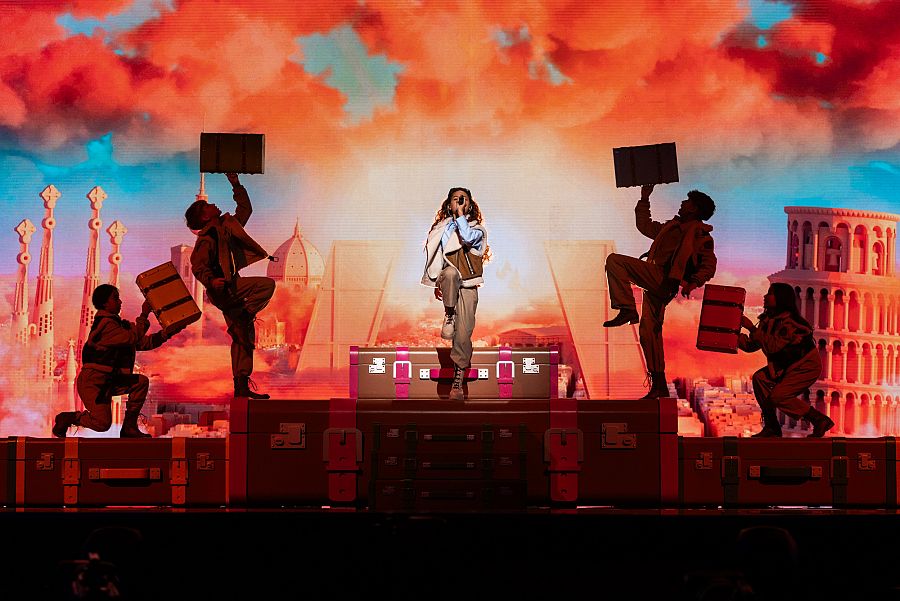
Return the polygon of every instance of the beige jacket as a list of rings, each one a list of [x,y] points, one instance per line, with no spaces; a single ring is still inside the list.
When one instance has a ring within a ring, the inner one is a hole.
[[[442,236],[447,225],[453,218],[449,217],[436,224],[429,233],[425,245],[425,268],[421,281],[422,285],[434,287],[440,273],[446,266],[451,265],[440,252]],[[442,249],[444,254],[450,254],[462,248],[462,243],[458,234],[450,237],[446,248]],[[482,249],[487,248],[487,232],[483,226],[473,221],[469,221],[469,226],[481,231],[483,236],[481,244]],[[471,288],[484,284],[484,277],[477,277],[462,281],[462,287]],[[483,256],[483,250],[471,247],[468,252],[479,256]]]

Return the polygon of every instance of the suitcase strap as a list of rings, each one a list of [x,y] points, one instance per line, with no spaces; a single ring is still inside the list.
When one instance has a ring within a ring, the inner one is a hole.
[[[78,438],[66,438],[62,473],[63,485],[63,503],[67,506],[78,505],[78,492],[81,477],[80,462],[78,458]]]
[[[323,432],[323,457],[328,475],[328,499],[334,502],[346,503],[355,501],[357,496],[357,477],[363,457],[363,435],[356,426],[356,399],[334,399],[329,402],[329,428]]]
[[[512,360],[512,351],[510,347],[504,346],[499,347],[499,359],[496,365],[496,377],[498,385],[498,397],[502,399],[508,399],[512,398],[512,385],[515,377],[514,368],[514,364]]]
[[[160,280],[154,282],[150,284],[145,287],[141,287],[141,291],[145,296],[148,291],[167,285],[172,282],[181,280],[180,274],[176,273]]]
[[[187,439],[184,437],[172,437],[170,474],[171,494],[172,505],[177,507],[186,505],[186,498],[188,479],[188,464],[186,452]]]
[[[578,473],[584,460],[583,433],[578,427],[577,399],[565,398],[550,398],[549,419],[550,427],[544,434],[544,460],[547,464],[550,477],[550,498],[552,502],[573,503],[578,500]]]
[[[409,388],[412,376],[412,369],[408,347],[397,347],[395,359],[393,366],[393,377],[395,389],[395,398],[400,399],[409,399]]]

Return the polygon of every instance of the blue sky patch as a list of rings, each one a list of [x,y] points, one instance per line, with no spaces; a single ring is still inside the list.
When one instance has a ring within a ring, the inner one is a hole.
[[[769,0],[749,0],[749,6],[751,11],[750,22],[755,26],[763,30],[767,30],[784,21],[790,19],[793,15],[793,6],[787,2],[781,2]]]
[[[109,15],[102,19],[88,17],[81,19],[76,18],[70,13],[65,13],[56,18],[57,24],[65,28],[69,35],[78,35],[82,34],[90,36],[97,27],[109,31],[125,31],[136,28],[145,22],[161,16],[161,10],[170,11],[174,10],[173,0],[135,0],[132,4],[119,13]]]
[[[372,117],[376,108],[393,104],[397,82],[397,75],[405,70],[402,64],[392,62],[384,55],[370,56],[355,30],[347,24],[324,35],[317,33],[297,38],[297,43],[302,49],[302,56],[292,57],[309,73],[316,76],[324,75],[326,83],[346,95],[345,111],[356,121]]]

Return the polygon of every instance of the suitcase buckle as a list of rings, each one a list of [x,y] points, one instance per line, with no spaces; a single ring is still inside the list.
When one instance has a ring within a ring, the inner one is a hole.
[[[872,457],[872,453],[858,453],[858,469],[861,471],[876,471],[876,462]]]
[[[396,379],[398,378],[398,366],[405,366],[406,370],[406,374],[405,379],[410,380],[412,379],[412,372],[411,361],[403,360],[393,362],[393,378]]]
[[[328,463],[327,471],[358,471],[357,464],[362,463],[363,455],[362,433],[359,429],[351,428],[328,428],[323,433],[323,461]],[[352,441],[351,445],[348,440],[348,433]],[[332,439],[337,438],[336,445]]]
[[[509,366],[509,375],[503,375],[503,379],[509,380],[515,378],[515,363],[512,361],[501,361],[496,361],[496,370],[495,372],[497,381],[501,380],[501,366]]]
[[[280,423],[280,433],[270,435],[270,449],[306,449],[306,427],[305,423]]]
[[[605,449],[631,449],[637,447],[636,433],[627,433],[628,423],[602,423],[602,442],[601,447]]]
[[[554,472],[562,472],[579,471],[584,458],[583,437],[583,432],[579,429],[551,428],[544,433],[544,461],[550,464],[549,471]],[[571,442],[575,442],[575,449],[572,449]]]

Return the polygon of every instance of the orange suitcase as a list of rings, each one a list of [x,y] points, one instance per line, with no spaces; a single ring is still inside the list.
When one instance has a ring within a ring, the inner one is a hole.
[[[168,333],[176,329],[199,320],[202,314],[198,306],[171,261],[137,275],[136,282],[142,293],[151,306],[161,327]]]
[[[697,343],[697,349],[732,354],[737,354],[737,342],[741,327],[740,323],[745,303],[746,292],[743,288],[706,284],[704,291],[704,296],[701,310]]]

